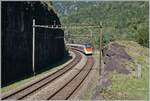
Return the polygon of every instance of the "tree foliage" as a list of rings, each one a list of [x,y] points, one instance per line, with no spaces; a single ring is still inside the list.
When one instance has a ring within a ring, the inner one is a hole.
[[[129,1],[131,2],[123,1],[112,1],[114,2],[108,1],[110,2],[100,1],[95,2],[78,2],[74,3],[76,5],[73,6],[78,8],[76,10],[72,8],[73,9],[68,9],[68,14],[64,16],[61,16],[62,25],[63,24],[71,24],[73,23],[77,25],[89,24],[92,25],[98,25],[100,21],[103,23],[103,27],[104,43],[109,43],[110,41],[117,40],[129,40],[138,41],[141,45],[148,46],[148,29],[149,9],[149,5],[148,1],[133,1],[135,2]],[[73,34],[83,34],[88,32],[84,32],[83,29],[79,29],[81,30],[77,30],[76,32],[70,31]],[[95,29],[91,29],[97,34],[94,34],[95,37],[98,37],[99,33],[99,30]],[[92,39],[96,42],[93,44],[97,44],[96,40]],[[63,6],[63,5],[64,4],[60,5]],[[70,5],[73,5],[73,3],[72,4]],[[63,12],[58,12],[61,13]]]

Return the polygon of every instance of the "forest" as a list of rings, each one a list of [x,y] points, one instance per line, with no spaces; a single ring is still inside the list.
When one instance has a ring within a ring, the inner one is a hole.
[[[92,1],[86,2],[82,1],[78,2],[62,2],[58,1],[60,2],[53,2],[55,8],[61,20],[62,24],[66,25],[70,24],[71,25],[98,25],[101,21],[102,23],[103,40],[104,44],[108,44],[110,41],[119,40],[130,40],[135,41],[142,45],[146,47],[149,47],[149,37],[148,39],[149,33],[149,3],[145,1],[144,2],[140,1],[132,2],[128,2],[122,1],[124,2],[119,1],[111,2],[112,1],[107,2],[103,1]],[[72,35],[84,35],[88,33],[89,35],[89,30],[85,29],[72,29],[74,30],[69,30],[69,34]],[[91,29],[93,32],[93,36],[92,41],[93,41],[96,48],[98,48],[99,40],[99,29]],[[89,42],[88,38],[79,38],[73,37],[74,41],[77,42],[83,41],[83,39],[86,39],[85,42]]]

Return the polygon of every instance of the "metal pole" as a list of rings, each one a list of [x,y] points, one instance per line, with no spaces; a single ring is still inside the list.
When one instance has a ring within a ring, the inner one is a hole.
[[[64,32],[64,42],[66,45],[66,36]]]
[[[32,47],[32,70],[35,76],[35,64],[34,66],[35,62],[35,19],[33,19],[33,34]]]
[[[99,60],[99,74],[101,77],[102,67],[102,62],[101,64],[102,58],[102,22],[100,22],[100,42],[99,55],[100,59]]]
[[[64,34],[64,38],[66,45],[68,41],[68,30],[66,30],[66,34]]]
[[[93,40],[93,34],[91,29],[90,28],[91,36],[91,40],[93,48],[94,50],[94,40],[93,42],[94,38]]]

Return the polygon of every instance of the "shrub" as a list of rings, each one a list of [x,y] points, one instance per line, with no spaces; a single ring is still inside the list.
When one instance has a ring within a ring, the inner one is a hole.
[[[147,24],[143,24],[139,26],[138,32],[136,36],[137,38],[137,42],[142,45],[148,47],[149,47],[149,29]]]

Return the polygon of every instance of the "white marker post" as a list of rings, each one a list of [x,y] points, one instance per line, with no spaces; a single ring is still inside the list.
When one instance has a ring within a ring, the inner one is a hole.
[[[33,19],[33,27],[32,25],[33,29],[33,34],[32,47],[32,70],[35,76],[35,64],[34,66],[35,62],[35,19]]]
[[[139,64],[137,64],[137,78],[140,79],[141,77],[141,71],[142,73],[141,65]]]

